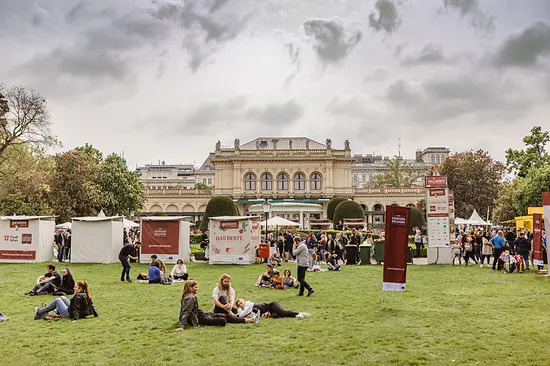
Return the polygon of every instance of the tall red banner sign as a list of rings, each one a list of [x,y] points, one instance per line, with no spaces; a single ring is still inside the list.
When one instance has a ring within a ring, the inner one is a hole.
[[[142,221],[142,243],[141,254],[158,254],[179,255],[179,221]]]
[[[541,231],[543,226],[542,219],[542,214],[533,214],[533,263],[536,265],[544,265],[544,262],[542,248],[542,235]]]
[[[386,206],[384,262],[383,287],[383,291],[395,291],[400,292],[406,290],[406,276],[408,249],[409,218],[410,212],[410,208],[397,206]]]
[[[544,217],[544,224],[543,228],[545,228],[545,237],[541,240],[546,241],[547,249],[547,255],[549,259],[550,257],[550,250],[548,250],[548,244],[546,235],[550,230],[550,192],[543,192],[542,194],[542,198]],[[550,263],[549,265],[549,275],[550,273]]]

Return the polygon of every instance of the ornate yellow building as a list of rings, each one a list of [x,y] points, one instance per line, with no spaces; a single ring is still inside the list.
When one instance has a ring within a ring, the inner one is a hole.
[[[323,209],[316,213],[309,213],[304,218],[297,204],[295,212],[287,211],[279,214],[307,225],[308,219],[323,219],[326,214],[326,206],[329,200],[335,196],[352,198],[364,207],[368,223],[383,224],[385,205],[395,204],[402,205],[414,205],[425,196],[425,188],[355,188],[352,184],[352,167],[355,161],[351,153],[349,141],[345,141],[343,148],[334,148],[330,139],[326,140],[325,144],[303,137],[287,137],[269,138],[258,138],[242,145],[237,138],[232,148],[222,147],[219,140],[214,151],[203,165],[214,167],[214,176],[212,190],[176,189],[147,189],[146,213],[161,212],[176,214],[192,215],[198,220],[204,213],[208,200],[215,195],[231,196],[239,206],[242,213],[246,215],[250,206],[267,198],[272,202],[284,202],[316,204]]]

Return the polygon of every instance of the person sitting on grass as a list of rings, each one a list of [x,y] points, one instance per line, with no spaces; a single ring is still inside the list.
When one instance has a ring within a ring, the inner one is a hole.
[[[157,255],[151,255],[151,264],[155,261],[159,264],[159,268],[162,273],[162,277],[166,277],[166,265],[164,261],[160,259],[159,259]]]
[[[286,289],[287,288],[298,288],[299,284],[297,280],[291,275],[291,271],[288,269],[287,268],[284,272],[283,277],[283,283]]]
[[[256,286],[264,287],[268,287],[271,286],[271,280],[273,273],[273,266],[271,263],[267,263],[266,266],[266,272],[263,273],[258,279],[256,283]]]
[[[148,278],[149,284],[156,284],[161,283],[162,279],[162,275],[160,269],[159,270],[160,265],[158,261],[154,259],[150,266],[148,272]]]
[[[283,278],[278,270],[274,270],[273,272],[272,281],[270,288],[275,289],[282,290],[286,289],[285,288],[283,281]]]
[[[277,318],[297,318],[301,319],[310,317],[310,313],[300,312],[296,312],[284,309],[279,302],[262,303],[256,304],[250,301],[246,301],[243,299],[239,299],[236,304],[237,306],[238,317],[242,318],[251,317],[258,323],[262,315],[276,319]]]
[[[184,281],[188,279],[188,274],[186,270],[186,267],[181,259],[178,259],[176,264],[173,268],[170,274],[170,277],[174,280],[184,280]]]
[[[99,316],[93,303],[88,284],[86,281],[78,281],[74,288],[75,296],[70,300],[63,296],[56,299],[51,303],[49,305],[36,308],[35,320],[43,319],[46,320],[51,320],[57,318],[69,318],[74,321],[84,318],[91,315],[95,317]],[[54,315],[49,315],[50,311],[54,311]]]
[[[61,270],[61,286],[54,286],[52,294],[56,296],[61,296],[70,295],[74,294],[75,281],[69,268],[66,267]]]
[[[36,284],[31,291],[30,291],[25,294],[33,296],[48,292],[53,292],[55,286],[61,286],[61,275],[55,270],[55,266],[50,264],[46,273],[38,278]]]
[[[272,266],[281,266],[282,259],[280,255],[279,254],[278,250],[275,250],[270,259]]]
[[[180,318],[179,327],[175,331],[183,331],[186,326],[191,326],[196,327],[200,325],[205,326],[226,326],[227,322],[224,314],[212,313],[205,312],[198,307],[198,301],[196,296],[198,289],[198,283],[194,280],[187,280],[184,285],[181,301],[180,313],[179,320]]]
[[[316,272],[320,272],[322,271],[318,255],[314,252],[312,252],[311,255],[311,259],[312,267],[311,271]]]
[[[212,296],[214,307],[213,313],[225,314],[225,318],[228,323],[245,323],[254,322],[249,319],[238,318],[235,314],[237,314],[237,310],[234,306],[235,302],[235,292],[231,285],[231,277],[227,274],[223,274],[220,278],[218,285],[214,288]]]
[[[329,253],[327,253],[327,261],[328,271],[337,271],[341,270],[341,268],[340,266],[336,261],[335,257]]]

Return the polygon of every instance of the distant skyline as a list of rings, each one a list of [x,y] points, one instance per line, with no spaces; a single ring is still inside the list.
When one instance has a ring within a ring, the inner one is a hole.
[[[549,130],[550,97],[550,0],[429,0],[421,1],[405,0],[262,0],[93,0],[1,0],[0,5],[0,48],[11,52],[2,56],[0,83],[36,88],[48,101],[54,122],[53,130],[63,144],[63,151],[89,142],[104,153],[124,153],[130,168],[164,160],[169,164],[184,163],[200,166],[219,140],[226,147],[239,137],[241,144],[261,136],[304,136],[323,143],[330,136],[335,148],[342,148],[347,138],[354,154],[372,153],[390,157],[398,154],[397,143],[401,137],[401,155],[412,159],[416,150],[432,146],[446,146],[453,152],[482,148],[501,161],[507,148],[521,148],[523,138],[535,124]]]

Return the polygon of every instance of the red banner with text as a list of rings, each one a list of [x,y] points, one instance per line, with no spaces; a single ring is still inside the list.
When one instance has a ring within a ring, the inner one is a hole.
[[[543,224],[542,221],[542,214],[533,214],[533,265],[544,265],[544,261],[542,247],[542,234],[541,232]]]
[[[384,263],[383,286],[383,291],[395,291],[400,292],[406,290],[406,275],[408,251],[409,218],[410,212],[410,208],[397,206],[386,206],[385,238],[384,249]]]
[[[142,243],[141,254],[164,254],[179,255],[179,221],[142,221]]]

